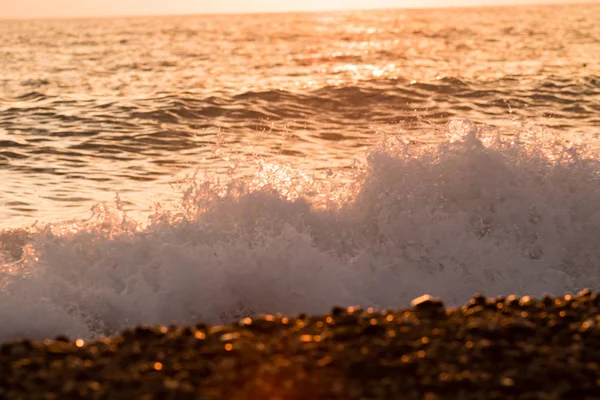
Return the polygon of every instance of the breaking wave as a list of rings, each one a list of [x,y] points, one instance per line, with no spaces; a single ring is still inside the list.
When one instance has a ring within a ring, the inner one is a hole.
[[[393,136],[371,150],[365,164],[356,166],[350,179],[341,179],[334,170],[327,181],[314,180],[307,174],[282,165],[261,163],[253,179],[233,179],[223,184],[211,178],[189,180],[177,209],[158,209],[143,223],[128,217],[118,196],[114,205],[97,204],[90,218],[0,232],[0,341],[23,337],[43,338],[61,334],[87,338],[112,334],[131,325],[205,322],[220,323],[253,313],[321,313],[336,305],[356,305],[388,308],[405,306],[414,297],[426,293],[442,297],[449,306],[459,304],[478,291],[488,296],[513,294],[537,296],[577,291],[585,287],[600,289],[599,274],[600,246],[600,161],[584,147],[566,143],[541,132],[507,136],[487,126],[479,127],[467,120],[454,120],[446,128],[446,139],[435,145],[415,144]]]

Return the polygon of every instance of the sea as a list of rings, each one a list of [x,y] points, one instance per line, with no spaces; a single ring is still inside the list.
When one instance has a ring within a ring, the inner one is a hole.
[[[441,298],[448,307],[459,306],[475,294],[532,296],[559,295],[600,288],[600,6],[596,4],[278,14],[132,17],[96,19],[0,21],[0,340],[52,338],[60,333],[85,339],[111,335],[139,324],[229,323],[244,316],[267,313],[326,313],[335,305],[388,309],[409,306],[412,299],[425,293]]]

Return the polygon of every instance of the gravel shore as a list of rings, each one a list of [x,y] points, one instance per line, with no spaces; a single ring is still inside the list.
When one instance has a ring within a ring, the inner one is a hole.
[[[36,342],[26,340],[0,345],[0,399],[279,399],[283,400],[326,399],[600,399],[600,295],[586,290],[575,296],[547,297],[537,300],[527,297],[487,298],[476,296],[461,308],[447,309],[439,300],[426,296],[414,300],[411,309],[385,311],[334,308],[330,314],[321,316],[266,316],[245,319],[228,326],[137,327],[114,337],[90,342],[59,337],[52,341]]]

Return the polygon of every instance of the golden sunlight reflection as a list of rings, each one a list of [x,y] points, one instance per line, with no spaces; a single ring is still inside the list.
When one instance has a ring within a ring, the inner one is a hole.
[[[283,197],[288,200],[292,201],[301,197],[306,199],[310,199],[312,206],[317,209],[336,207],[352,198],[356,192],[356,187],[360,183],[356,181],[346,182],[334,181],[333,179],[321,180],[315,179],[314,175],[304,171],[293,168],[284,164],[268,163],[260,160],[258,169],[249,187],[251,191],[259,190],[266,187],[274,189]],[[331,169],[326,173],[330,178],[335,174]]]
[[[316,11],[360,9],[415,8],[470,6],[480,6],[500,4],[514,4],[523,3],[519,0],[412,0],[330,0],[326,2],[319,0],[288,0],[284,1],[256,0],[251,2],[244,0],[223,0],[216,2],[185,0],[155,1],[139,0],[106,0],[102,1],[56,0],[50,2],[41,0],[3,0],[0,4],[0,18],[56,18],[94,16],[129,15],[174,15],[212,13],[247,13],[270,12]],[[529,0],[528,3],[552,3],[558,0]],[[575,0],[579,2],[585,2],[591,0]]]

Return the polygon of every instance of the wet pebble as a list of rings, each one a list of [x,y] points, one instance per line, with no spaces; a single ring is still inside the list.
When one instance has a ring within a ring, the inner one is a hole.
[[[89,398],[94,399],[291,399],[495,399],[600,399],[600,296],[588,290],[574,296],[534,298],[513,296],[493,298],[477,295],[461,308],[446,309],[440,299],[425,295],[414,300],[411,309],[380,312],[369,309],[335,307],[329,315],[288,317],[276,315],[249,317],[227,326],[209,326],[202,324],[184,327],[136,327],[111,338],[89,342],[61,336],[52,341],[36,342],[26,340],[0,345],[0,399],[19,399]]]

